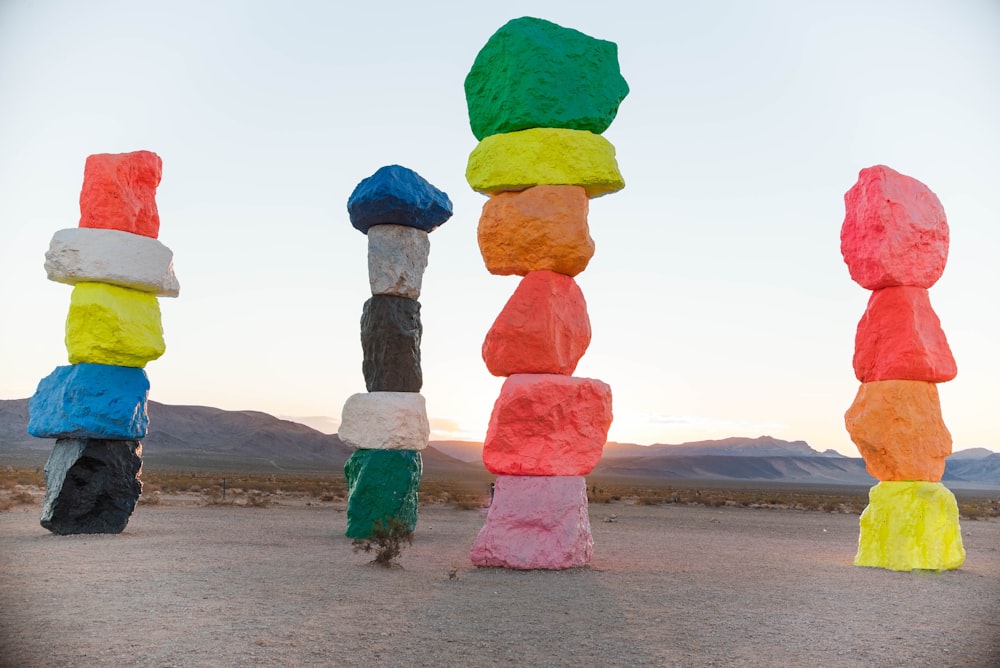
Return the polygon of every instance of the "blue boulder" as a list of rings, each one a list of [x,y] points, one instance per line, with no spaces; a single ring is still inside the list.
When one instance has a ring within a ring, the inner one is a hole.
[[[77,364],[58,367],[49,375],[41,380],[29,403],[28,434],[41,438],[58,438],[136,440],[145,437],[148,425],[146,406],[149,384],[145,371],[139,368],[94,364]]]
[[[371,225],[390,224],[409,226],[429,232],[447,221],[452,215],[452,204],[447,194],[433,186],[414,171],[398,165],[391,165],[383,167],[358,184],[348,200],[347,206],[352,226],[366,234]]]

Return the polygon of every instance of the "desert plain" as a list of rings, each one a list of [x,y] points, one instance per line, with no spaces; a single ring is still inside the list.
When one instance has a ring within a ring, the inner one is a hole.
[[[344,537],[345,503],[286,500],[267,507],[205,503],[194,495],[174,495],[154,505],[139,505],[123,534],[55,536],[38,526],[38,505],[16,506],[0,513],[0,665],[5,666],[697,666],[947,667],[996,668],[1000,663],[1000,520],[963,520],[962,528],[968,559],[959,571],[901,573],[852,566],[858,531],[857,514],[783,509],[638,504],[623,500],[589,506],[595,551],[589,567],[564,571],[518,571],[473,567],[467,555],[487,510],[440,503],[421,506],[417,530],[392,569],[379,566]]]

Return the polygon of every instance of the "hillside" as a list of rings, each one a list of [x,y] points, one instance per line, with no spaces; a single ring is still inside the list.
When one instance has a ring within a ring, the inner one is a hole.
[[[340,472],[352,450],[335,435],[325,434],[305,425],[257,411],[229,411],[211,407],[171,405],[149,401],[150,430],[143,442],[143,459],[146,467],[171,470],[322,472]],[[691,480],[869,486],[876,481],[865,471],[864,460],[816,450],[803,441],[786,441],[767,436],[740,437],[676,444],[639,445],[608,442],[593,475]],[[0,465],[37,467],[44,465],[54,441],[27,435],[28,399],[0,400]],[[943,481],[953,487],[1000,489],[1000,454],[979,448],[957,452],[948,462]],[[481,457],[482,444],[453,441],[432,442],[422,454],[425,472],[449,475],[486,474]]]

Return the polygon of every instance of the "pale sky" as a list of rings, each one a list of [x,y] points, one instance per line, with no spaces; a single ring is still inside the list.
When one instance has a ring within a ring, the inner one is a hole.
[[[489,275],[479,255],[475,230],[485,198],[469,189],[463,171],[476,141],[469,128],[462,82],[481,46],[509,19],[534,15],[615,43],[631,92],[605,136],[615,147],[626,190],[591,201],[589,223],[598,251],[578,280],[589,304],[594,340],[574,375],[604,379],[615,394],[611,440],[652,443],[767,434],[858,457],[842,422],[858,386],[852,367],[854,332],[870,294],[852,281],[838,251],[844,196],[864,167],[882,163],[924,182],[941,198],[952,228],[949,264],[930,296],[958,363],[958,378],[940,386],[944,418],[957,448],[1000,448],[997,427],[1000,325],[1000,3],[995,0],[802,1],[608,2],[191,2],[0,0],[0,399],[28,398],[41,378],[68,361],[62,337],[72,288],[46,280],[43,255],[55,230],[77,226],[84,161],[89,154],[153,150],[163,159],[160,240],[173,250],[181,297],[161,300],[167,352],[147,367],[153,401],[266,411],[279,416],[338,416],[347,396],[364,390],[358,320],[368,292],[366,238],[349,224],[345,203],[356,184],[385,164],[400,164],[415,170],[453,199],[455,216],[431,234],[431,254],[422,292],[424,394],[437,438],[482,439],[502,379],[490,376],[479,355],[483,337],[519,279]]]

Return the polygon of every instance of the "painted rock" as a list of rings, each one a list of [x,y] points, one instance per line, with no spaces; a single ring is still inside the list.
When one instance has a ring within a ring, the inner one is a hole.
[[[361,320],[361,339],[363,351],[363,361],[362,368],[368,392],[419,392],[422,385],[420,346],[422,327],[420,319],[420,304],[416,300],[388,295],[375,295],[365,303]]]
[[[80,197],[81,217],[79,227],[113,229],[153,238],[157,237],[160,223],[155,198],[155,191],[161,180],[162,162],[159,156],[149,150],[121,154],[94,154],[86,159],[83,184]]]
[[[616,44],[537,18],[525,17],[509,21],[492,36],[479,53],[464,83],[471,127],[477,139],[496,134],[538,127],[554,127],[588,131],[597,134],[604,132],[615,118],[620,104],[630,90],[620,71]]]
[[[494,406],[484,444],[483,461],[489,472],[505,475],[574,476],[588,474],[600,459],[612,420],[612,400],[610,386],[598,380],[546,374],[517,374],[507,379]]]
[[[556,570],[586,566],[592,557],[593,543],[589,521],[585,478],[581,476],[502,476],[497,477],[493,501],[489,509],[485,524],[478,535],[469,555],[474,565],[517,569],[543,569]]]
[[[861,515],[858,551],[854,560],[856,566],[876,567],[896,571],[927,570],[950,570],[959,568],[964,562],[966,554],[962,542],[958,507],[954,496],[942,483],[916,481],[912,482],[881,482],[870,489],[870,503]]]
[[[866,289],[873,290],[895,286],[931,287],[943,274],[949,249],[949,230],[944,210],[937,196],[923,183],[881,165],[861,170],[858,181],[845,195],[846,215],[841,232],[841,252],[853,279]]]
[[[343,442],[354,448],[422,450],[426,447],[430,432],[424,397],[418,393],[406,392],[372,392],[352,395],[344,404],[338,435]]]
[[[514,374],[552,374],[571,375],[589,345],[591,338],[591,328],[583,293],[571,277],[544,270],[529,273],[521,281],[488,332],[482,347],[482,356],[490,372],[496,376],[510,376]]]
[[[909,380],[886,380],[862,384],[852,405],[845,414],[845,424],[851,438],[865,460],[867,472],[880,481],[940,481],[945,467],[945,458],[952,453],[952,438],[942,419],[937,387],[934,383]]]
[[[368,263],[370,287],[373,295],[385,294],[398,296],[416,300],[420,295],[423,275],[428,263],[430,247],[428,232],[408,226],[383,224],[370,227],[367,234],[368,242]]]
[[[421,454],[417,451],[403,450],[380,450],[356,450],[345,464],[345,475],[348,487],[347,521],[345,535],[350,538],[363,539],[371,537],[376,522],[381,522],[385,526],[394,520],[403,524],[409,531],[413,531],[417,523],[418,505],[418,491],[422,470]]]
[[[43,527],[56,534],[119,533],[124,530],[137,503],[142,487],[140,480],[142,446],[139,441],[130,440],[58,439],[45,466],[46,488],[40,522]]]
[[[543,185],[516,192],[504,192],[491,197],[484,206],[478,227],[478,242],[483,259],[490,273],[498,275],[524,275],[532,271],[549,270],[574,277],[586,268],[595,251],[595,245],[590,235],[587,221],[589,202],[585,189],[580,186],[547,186]]]
[[[488,136],[479,143],[470,155],[466,171],[467,181],[474,190],[491,195],[506,191],[518,191],[539,185],[581,185],[591,198],[621,190],[625,185],[616,163],[614,146],[601,136],[586,131],[548,128],[536,128],[527,130]]]
[[[176,297],[179,293],[179,284],[174,273],[172,251],[156,239],[112,229],[70,228],[55,232],[45,256],[45,269],[50,280],[73,285],[82,282],[104,283],[169,297]]]
[[[935,383],[949,381],[957,375],[957,367],[939,320],[931,306],[926,288],[900,286],[876,290],[872,293],[866,310],[857,328],[853,363],[857,378],[862,382],[897,379],[926,381]]]
[[[146,405],[149,383],[145,372],[139,368],[91,364],[79,364],[70,366],[60,366],[40,381],[37,389],[29,402],[29,415],[28,434],[41,438],[82,438],[128,440],[138,440],[146,435],[148,424]]]
[[[165,350],[158,299],[153,294],[101,283],[79,283],[73,289],[69,312],[66,322],[66,344],[71,364],[84,363],[143,368],[147,362],[159,358]]]
[[[349,198],[347,206],[352,226],[366,234],[371,226],[384,224],[405,225],[429,232],[447,221],[452,215],[452,203],[446,194],[432,185],[415,172],[399,165],[389,165],[381,168],[358,184]]]

